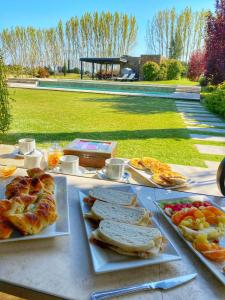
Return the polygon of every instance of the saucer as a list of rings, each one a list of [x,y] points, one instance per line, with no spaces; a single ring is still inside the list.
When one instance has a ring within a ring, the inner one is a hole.
[[[19,149],[19,148],[16,147],[12,154],[17,158],[22,158],[20,159],[24,158],[25,155],[27,155],[31,155],[37,153],[35,154],[39,154],[42,152],[36,149],[31,152],[28,154],[22,154]]]
[[[79,167],[78,171],[74,173],[64,172],[62,170],[60,166],[58,167],[57,167],[53,170],[49,170],[56,173],[66,174],[71,175],[82,176],[86,173],[86,169],[83,167],[79,166]]]
[[[127,183],[129,183],[129,180],[131,176],[129,172],[125,171],[123,176],[119,179],[112,179],[107,176],[105,172],[105,168],[102,169],[97,172],[97,174],[98,178],[104,180],[120,181],[121,183],[121,181]]]

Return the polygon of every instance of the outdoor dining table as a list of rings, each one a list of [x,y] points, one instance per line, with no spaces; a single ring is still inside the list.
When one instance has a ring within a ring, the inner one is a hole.
[[[120,183],[67,175],[69,211],[71,234],[66,236],[44,239],[6,243],[0,245],[0,290],[29,299],[75,299],[80,300],[89,299],[91,292],[121,287],[134,284],[160,280],[164,279],[197,272],[197,278],[186,284],[164,292],[157,290],[149,292],[142,292],[126,296],[121,299],[187,299],[211,299],[225,299],[225,288],[192,252],[173,230],[154,205],[153,200],[176,198],[192,194],[185,192],[172,191],[137,185],[132,186],[146,208],[150,209],[155,215],[158,221],[165,231],[167,236],[175,246],[182,259],[177,261],[132,269],[102,274],[95,274],[93,269],[79,201],[78,190],[85,191],[97,186],[110,187],[126,190],[130,189],[131,184]],[[211,201],[215,201],[219,206],[225,206],[225,198],[209,196]],[[26,175],[26,170],[19,167],[14,175]],[[53,176],[63,176],[57,174]]]

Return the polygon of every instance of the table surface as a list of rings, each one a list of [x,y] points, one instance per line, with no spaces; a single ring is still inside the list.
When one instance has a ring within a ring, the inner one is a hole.
[[[182,174],[188,178],[191,178],[196,184],[185,187],[178,189],[181,191],[187,191],[189,192],[205,194],[217,196],[222,196],[217,186],[216,181],[216,177],[217,167],[213,166],[208,168],[194,167],[179,165],[171,165],[174,171],[178,172]],[[15,146],[11,145],[1,144],[0,147],[0,165],[14,165],[22,168],[24,164],[24,158],[20,159],[16,158],[15,153]],[[152,184],[142,176],[141,176],[136,172],[130,168],[129,169],[130,177],[129,181],[131,184],[135,184],[148,186],[152,187]],[[90,178],[97,179],[99,177],[95,174],[85,174],[82,176]],[[43,149],[42,152],[47,151]]]
[[[123,297],[123,299],[205,299],[224,299],[225,295],[225,287],[215,277],[187,247],[184,242],[180,239],[160,214],[158,214],[153,203],[154,199],[176,198],[188,194],[183,192],[174,192],[135,185],[133,186],[139,198],[141,198],[146,207],[156,213],[158,221],[164,229],[168,237],[175,245],[183,260],[133,269],[97,275],[93,271],[89,250],[79,203],[78,192],[79,188],[83,190],[93,188],[94,186],[115,187],[128,189],[130,185],[118,183],[72,176],[67,176],[68,184],[68,191],[71,234],[66,236],[42,240],[38,240],[0,244],[0,281],[7,282],[15,285],[29,288],[60,297],[64,299],[75,299],[79,300],[88,299],[91,292],[106,289],[110,289],[148,281],[155,281],[191,273],[197,272],[199,277],[185,285],[180,286],[174,289],[163,292],[159,291],[144,292]],[[214,200],[220,205],[225,205],[225,198],[221,198],[215,197]],[[16,175],[25,175],[25,169],[17,169]]]

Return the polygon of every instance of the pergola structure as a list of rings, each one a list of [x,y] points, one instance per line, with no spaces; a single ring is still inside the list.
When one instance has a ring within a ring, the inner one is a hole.
[[[94,79],[95,65],[95,64],[99,64],[100,66],[100,74],[102,74],[102,65],[105,65],[106,67],[106,73],[108,69],[108,66],[111,66],[111,75],[113,78],[113,66],[116,65],[120,65],[121,67],[121,63],[126,63],[127,61],[127,59],[122,57],[116,58],[92,58],[88,57],[86,58],[80,58],[81,68],[81,80],[83,77],[83,64],[84,62],[91,63],[92,65],[92,79]]]

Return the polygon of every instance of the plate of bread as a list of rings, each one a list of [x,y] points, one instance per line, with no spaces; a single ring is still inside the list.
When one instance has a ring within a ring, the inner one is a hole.
[[[79,191],[81,210],[83,215],[85,228],[93,264],[94,271],[97,273],[102,273],[162,263],[181,259],[171,242],[165,236],[165,234],[150,211],[145,208],[140,206],[136,194],[132,191],[125,191],[116,189],[102,188],[98,187],[91,190],[87,194],[83,192]]]
[[[148,157],[145,157],[141,158],[134,158],[129,161],[129,167],[140,175],[142,176],[149,181],[152,185],[156,187],[163,188],[175,189],[183,187],[190,185],[193,181],[189,179],[185,176],[179,173],[172,170],[171,166],[158,160],[154,158]]]
[[[46,238],[69,234],[68,206],[67,199],[67,187],[66,178],[62,176],[54,177],[37,168],[27,170],[27,176],[18,176],[5,182],[0,182],[0,243],[33,239]]]

